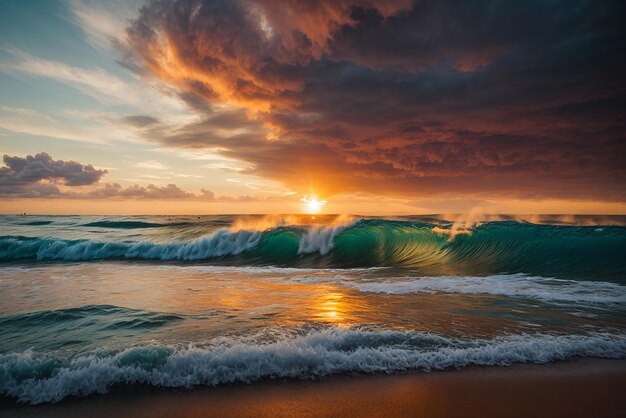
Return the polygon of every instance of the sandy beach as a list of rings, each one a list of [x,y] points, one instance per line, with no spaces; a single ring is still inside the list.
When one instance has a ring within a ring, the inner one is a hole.
[[[626,410],[626,401],[623,391],[626,386],[626,360],[610,360],[582,359],[545,365],[514,365],[510,367],[469,368],[464,370],[394,375],[338,376],[312,381],[267,381],[249,385],[241,384],[211,388],[202,387],[187,391],[149,388],[118,388],[105,395],[96,395],[80,399],[69,399],[56,404],[24,405],[5,398],[0,405],[0,415],[7,418],[12,417],[153,417],[326,417],[337,416],[380,417],[569,417],[621,417]]]

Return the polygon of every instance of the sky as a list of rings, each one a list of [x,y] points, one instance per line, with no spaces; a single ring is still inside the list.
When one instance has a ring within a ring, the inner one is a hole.
[[[318,208],[324,213],[385,214],[455,213],[476,210],[493,213],[553,213],[626,214],[626,4],[620,1],[542,0],[515,1],[325,0],[164,0],[146,1],[36,0],[26,1],[0,0],[0,203],[1,213],[105,214],[298,213]],[[314,199],[325,204],[306,204]]]

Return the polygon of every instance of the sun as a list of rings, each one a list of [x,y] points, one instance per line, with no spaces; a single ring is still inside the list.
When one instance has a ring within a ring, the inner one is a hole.
[[[321,209],[327,202],[326,200],[318,200],[317,196],[311,196],[310,200],[306,195],[301,199],[302,202],[306,204],[307,212],[308,213],[318,213]]]

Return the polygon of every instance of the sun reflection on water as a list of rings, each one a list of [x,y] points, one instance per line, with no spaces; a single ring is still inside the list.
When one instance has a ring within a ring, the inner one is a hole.
[[[329,323],[338,326],[347,326],[349,322],[349,313],[347,304],[345,303],[343,294],[335,291],[321,293],[316,302],[315,308],[316,312],[315,316],[317,320]]]

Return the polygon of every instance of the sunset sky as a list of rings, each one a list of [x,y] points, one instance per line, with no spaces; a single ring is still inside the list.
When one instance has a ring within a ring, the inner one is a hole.
[[[452,213],[476,209],[504,213],[626,213],[626,3],[622,1],[523,1],[299,0],[28,1],[0,0],[0,156],[0,212],[122,214],[295,213],[307,211],[303,197],[327,200],[322,212],[365,214]]]

